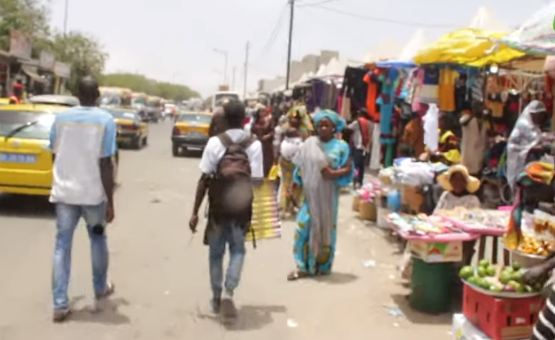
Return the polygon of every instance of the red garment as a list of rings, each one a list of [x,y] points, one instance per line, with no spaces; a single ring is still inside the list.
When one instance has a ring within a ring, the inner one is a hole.
[[[379,110],[377,106],[376,101],[378,97],[378,83],[372,78],[379,75],[379,69],[374,69],[373,71],[368,73],[364,76],[363,80],[368,86],[367,98],[366,103],[368,115],[373,122],[379,122],[380,116]]]
[[[370,143],[369,123],[367,119],[363,117],[359,117],[358,120],[359,127],[361,131],[362,142],[364,146],[364,147],[368,147]]]

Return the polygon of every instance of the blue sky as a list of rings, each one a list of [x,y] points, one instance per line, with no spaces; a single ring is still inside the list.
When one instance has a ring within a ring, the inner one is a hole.
[[[248,39],[252,44],[249,89],[255,89],[257,80],[285,73],[285,65],[288,19],[287,0],[69,0],[69,29],[84,32],[96,37],[110,55],[107,65],[107,71],[139,72],[156,79],[186,84],[206,95],[215,90],[223,75],[223,57],[212,50],[216,48],[229,51],[229,79],[233,65],[237,68],[237,88],[242,88],[242,73],[245,45]],[[338,50],[345,59],[361,60],[374,49],[382,49],[384,45],[404,45],[419,27],[415,25],[403,25],[372,21],[334,12],[328,9],[332,8],[366,17],[375,17],[407,22],[438,24],[443,27],[426,29],[425,35],[432,40],[454,28],[467,26],[480,6],[487,6],[498,20],[514,28],[545,4],[546,0],[330,0],[297,0],[293,57],[297,58],[324,49]],[[51,24],[62,31],[65,0],[50,0]],[[309,5],[323,3],[317,7]]]

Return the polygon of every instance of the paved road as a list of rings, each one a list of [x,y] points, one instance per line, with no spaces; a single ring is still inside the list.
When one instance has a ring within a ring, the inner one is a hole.
[[[285,279],[287,272],[293,268],[291,249],[294,224],[286,223],[282,240],[260,242],[257,251],[249,247],[242,284],[237,293],[241,316],[234,325],[223,325],[209,313],[208,302],[210,295],[207,266],[207,251],[198,235],[193,240],[186,226],[199,173],[197,167],[199,155],[188,158],[172,158],[169,140],[170,124],[152,125],[149,148],[139,151],[122,150],[120,176],[121,186],[117,193],[116,222],[108,229],[111,252],[111,277],[118,287],[115,296],[101,306],[102,312],[93,310],[91,273],[88,242],[84,228],[78,228],[74,242],[73,267],[70,294],[75,312],[67,323],[60,325],[51,324],[50,275],[54,233],[54,216],[52,208],[42,199],[7,196],[0,196],[0,340],[21,340],[74,339],[82,340],[127,339],[192,339],[195,335],[205,339],[371,339],[449,339],[450,316],[431,317],[412,312],[405,302],[406,289],[399,282],[395,268],[399,258],[395,246],[377,228],[366,226],[354,218],[350,210],[350,196],[345,196],[342,202],[339,240],[335,274],[326,279],[287,283]],[[389,314],[389,308],[398,305],[405,315],[397,318]],[[361,264],[368,259],[377,261],[375,267],[367,268]]]

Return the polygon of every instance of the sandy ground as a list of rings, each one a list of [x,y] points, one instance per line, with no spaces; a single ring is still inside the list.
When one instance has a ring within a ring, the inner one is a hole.
[[[108,228],[111,257],[110,276],[117,286],[117,294],[100,306],[100,311],[93,309],[91,269],[88,240],[83,225],[77,230],[74,243],[72,280],[70,290],[74,312],[69,321],[60,325],[51,323],[51,304],[50,277],[55,227],[53,210],[44,199],[8,196],[0,197],[0,340],[69,339],[87,340],[130,339],[185,339],[197,336],[207,339],[444,339],[450,339],[451,315],[430,316],[411,311],[406,302],[407,289],[403,287],[395,268],[399,261],[398,246],[381,231],[356,219],[350,209],[351,197],[347,194],[342,199],[337,257],[333,275],[326,278],[288,283],[285,276],[294,266],[291,253],[294,223],[285,223],[282,240],[260,241],[256,251],[249,245],[243,279],[237,294],[240,316],[235,324],[223,325],[218,318],[209,313],[208,253],[199,235],[191,238],[187,225],[197,178],[199,156],[175,158],[171,156],[170,123],[152,125],[149,148],[139,151],[122,150],[120,176],[121,186],[117,193],[116,222]],[[395,317],[397,305],[403,315]]]

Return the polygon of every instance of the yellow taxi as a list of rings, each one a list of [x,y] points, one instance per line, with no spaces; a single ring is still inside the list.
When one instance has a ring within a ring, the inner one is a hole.
[[[128,108],[109,108],[107,109],[112,115],[117,125],[117,141],[119,145],[123,144],[128,145],[135,149],[140,149],[148,144],[148,135],[149,131],[148,124],[142,121],[136,109]]]
[[[175,157],[179,156],[182,151],[186,152],[190,150],[203,150],[207,143],[209,138],[209,128],[212,117],[212,115],[207,113],[198,113],[192,112],[190,113],[184,113],[179,115],[176,120],[172,132],[172,152]]]
[[[8,105],[10,103],[10,99],[8,98],[0,98],[0,105]]]
[[[21,104],[23,105],[8,105],[0,106],[0,192],[6,193],[49,196],[52,183],[52,154],[49,148],[49,134],[55,118],[55,114],[65,111],[68,107],[45,105]]]

